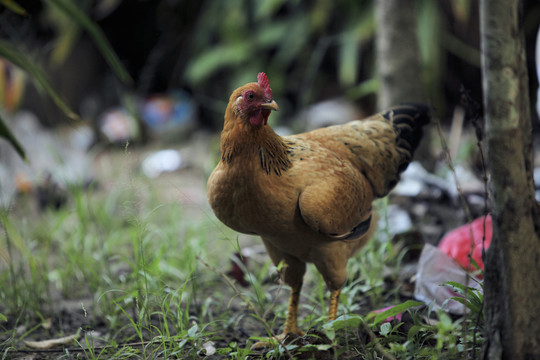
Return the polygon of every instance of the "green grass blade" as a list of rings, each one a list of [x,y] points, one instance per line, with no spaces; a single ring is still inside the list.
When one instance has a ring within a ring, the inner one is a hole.
[[[75,5],[75,2],[68,0],[49,0],[50,4],[56,7],[70,17],[88,32],[103,56],[121,81],[128,85],[132,85],[133,81],[131,77],[118,58],[104,34],[102,30],[82,11]]]
[[[397,305],[378,314],[374,317],[373,324],[376,325],[380,323],[384,320],[395,316],[413,307],[423,305],[423,303],[417,301],[409,300],[405,302]]]
[[[44,90],[57,106],[70,118],[74,120],[80,120],[80,117],[74,112],[69,107],[55,90],[49,81],[45,72],[36,63],[32,61],[24,54],[8,42],[0,40],[0,56],[6,59],[29,74],[32,79],[40,88]]]
[[[352,100],[356,100],[364,97],[369,95],[377,93],[380,87],[380,81],[376,78],[372,78],[366,80],[355,86],[347,90],[346,93],[347,98]]]
[[[19,155],[23,160],[27,160],[25,151],[21,144],[19,142],[15,137],[11,131],[6,125],[6,124],[4,120],[0,115],[0,137],[4,137],[7,141],[11,143],[11,144]]]
[[[14,1],[15,0],[0,0],[0,4],[4,6],[14,12],[20,15],[27,15],[27,13],[25,9]]]
[[[339,47],[339,57],[338,74],[339,82],[342,86],[347,87],[355,85],[358,74],[358,65],[361,61],[360,56],[360,42],[354,31],[349,31],[342,35],[341,39],[341,43]]]
[[[10,221],[7,213],[1,210],[0,215],[0,223],[4,229],[11,242],[15,245],[25,259],[29,262],[32,260],[33,256],[31,251],[26,244],[26,243],[20,233],[16,228]]]

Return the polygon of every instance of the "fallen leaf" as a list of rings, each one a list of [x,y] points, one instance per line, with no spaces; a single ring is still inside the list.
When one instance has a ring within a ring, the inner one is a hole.
[[[31,348],[43,350],[49,349],[61,345],[66,345],[70,344],[79,337],[79,333],[76,334],[60,338],[46,340],[40,341],[24,341],[25,345]]]

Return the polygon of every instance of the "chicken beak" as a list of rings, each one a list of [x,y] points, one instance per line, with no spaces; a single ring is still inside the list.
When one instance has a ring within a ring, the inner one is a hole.
[[[279,106],[278,105],[275,101],[276,100],[273,100],[269,103],[263,103],[260,105],[263,109],[272,110],[278,111],[279,110]]]

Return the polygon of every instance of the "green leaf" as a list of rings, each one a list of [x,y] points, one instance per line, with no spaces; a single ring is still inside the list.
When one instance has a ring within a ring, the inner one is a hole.
[[[440,311],[439,313],[438,311],[439,322],[437,323],[437,327],[440,329],[453,329],[453,322],[449,315],[446,313],[442,311]]]
[[[0,136],[6,139],[14,147],[16,151],[23,160],[27,160],[26,158],[26,154],[24,149],[15,137],[11,131],[6,125],[6,124],[4,120],[0,115]]]
[[[0,313],[0,322],[7,322],[8,319],[7,318],[4,314]]]
[[[250,48],[247,43],[234,43],[236,44],[217,46],[204,52],[191,62],[186,71],[187,80],[195,84],[200,83],[215,72],[223,68],[241,63],[243,61],[248,57]]]
[[[377,78],[373,78],[364,81],[354,87],[347,90],[346,95],[349,99],[354,100],[359,99],[368,95],[374,94],[378,92],[380,86],[380,82]]]
[[[442,284],[445,286],[450,286],[454,291],[463,296],[466,302],[470,303],[470,305],[466,305],[474,311],[476,309],[481,309],[483,304],[483,298],[481,290],[471,287],[469,287],[454,281],[449,281]],[[474,307],[475,309],[471,308]]]
[[[220,348],[216,349],[216,354],[221,355],[226,355],[230,354],[233,350],[234,349],[230,347],[226,347],[224,348]]]
[[[417,301],[409,300],[397,305],[380,313],[376,314],[374,318],[373,325],[377,325],[386,319],[393,317],[413,307],[423,305],[423,303]]]
[[[456,297],[452,297],[448,299],[453,300],[467,306],[468,307],[469,302],[465,299],[461,297],[455,296]]]
[[[274,21],[270,23],[262,25],[257,31],[255,38],[255,42],[258,46],[266,48],[267,47],[279,45],[283,40],[289,33],[292,22],[291,20],[281,21]]]
[[[188,334],[189,338],[195,338],[195,336],[197,333],[199,329],[198,330],[198,326],[196,323],[189,329],[188,330]]]
[[[341,35],[339,51],[338,76],[341,86],[350,86],[355,85],[361,61],[363,61],[361,55],[362,46],[369,40],[373,38],[375,32],[374,9],[372,2],[367,2],[363,8],[361,14],[355,21],[354,25],[349,31],[345,32]]]
[[[409,340],[413,339],[422,329],[423,328],[419,325],[413,325],[409,330],[407,336]]]
[[[451,299],[460,303],[464,305],[475,314],[477,314],[481,312],[482,310],[482,304],[478,304],[470,301],[461,297],[451,297]]]
[[[455,281],[448,281],[443,284],[446,285],[450,286],[454,288],[456,292],[460,293],[460,294],[464,295],[466,292],[467,287],[464,285]]]
[[[69,16],[57,8],[51,6],[50,11],[50,18],[49,22],[55,27],[55,33],[57,33],[54,43],[54,47],[50,53],[51,64],[57,67],[61,66],[69,55],[80,38],[82,31],[82,27]]]
[[[264,0],[262,1],[258,1],[254,2],[255,7],[256,5],[255,18],[259,20],[270,17],[276,12],[277,12],[282,5],[287,1],[285,0]]]
[[[305,39],[309,37],[309,17],[306,15],[299,15],[295,20],[289,22],[288,32],[289,36],[284,37],[279,45],[279,49],[275,56],[275,61],[286,67],[299,57],[306,44]],[[294,37],[289,35],[294,33]]]
[[[345,315],[338,317],[338,318],[323,325],[324,328],[328,328],[332,329],[337,330],[345,328],[358,328],[363,322],[364,324],[364,319],[360,315],[354,314],[349,315]]]
[[[392,328],[390,323],[385,323],[381,325],[380,330],[380,334],[383,336],[385,336],[389,334]]]
[[[446,31],[441,33],[442,39],[442,43],[447,50],[457,56],[466,61],[470,64],[480,68],[481,64],[481,55],[479,50],[467,44],[449,32]],[[478,264],[476,264],[476,268],[479,269]]]
[[[32,61],[24,54],[8,42],[0,40],[0,57],[3,57],[16,66],[27,72],[38,87],[46,92],[47,94],[53,101],[65,114],[65,115],[74,120],[80,120],[80,118],[77,114],[73,112],[51,85],[44,71],[37,64]]]
[[[32,271],[36,271],[36,260],[32,253],[31,249],[27,246],[26,242],[17,228],[13,225],[9,219],[7,212],[3,211],[0,211],[0,223],[3,227],[9,241],[18,249],[25,260],[31,267]]]
[[[338,75],[339,81],[342,86],[347,87],[354,85],[356,82],[359,64],[360,62],[360,42],[356,35],[352,30],[342,35],[341,47],[339,47],[339,54]]]
[[[422,0],[418,2],[419,9],[417,13],[418,31],[417,33],[419,42],[423,81],[428,86],[427,91],[431,92],[433,98],[434,106],[438,107],[438,104],[442,104],[444,100],[441,96],[442,92],[441,88],[443,73],[443,49],[441,45],[441,37],[442,25],[440,3],[436,1],[426,0]]]
[[[334,346],[330,344],[308,344],[303,346],[298,349],[300,352],[317,351],[326,351],[332,348]]]
[[[68,0],[49,0],[50,4],[56,7],[70,17],[87,31],[106,60],[121,81],[130,86],[133,82],[129,74],[120,61],[100,28],[82,11],[77,7],[76,2]]]

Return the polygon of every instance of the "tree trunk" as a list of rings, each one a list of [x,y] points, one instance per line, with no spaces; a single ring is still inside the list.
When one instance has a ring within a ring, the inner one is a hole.
[[[489,188],[493,222],[493,238],[485,260],[485,313],[486,317],[484,359],[540,359],[540,322],[537,317],[540,312],[540,208],[534,197],[532,146],[532,132],[531,128],[523,29],[520,17],[520,0],[481,0],[482,67],[487,148],[487,164],[490,175]]]
[[[377,24],[376,47],[377,68],[380,86],[377,98],[377,107],[380,112],[392,106],[405,102],[416,102],[425,103],[427,100],[422,79],[420,49],[417,31],[416,0],[376,0],[375,7]],[[430,151],[430,142],[426,140],[432,137],[428,128],[423,140],[415,152],[415,159],[422,159],[422,163],[429,171],[435,167],[435,160]]]
[[[425,102],[425,98],[420,65],[420,53],[417,34],[417,28],[415,0],[377,0],[375,4],[377,25],[376,50],[380,87],[377,108],[382,110],[405,101]]]

